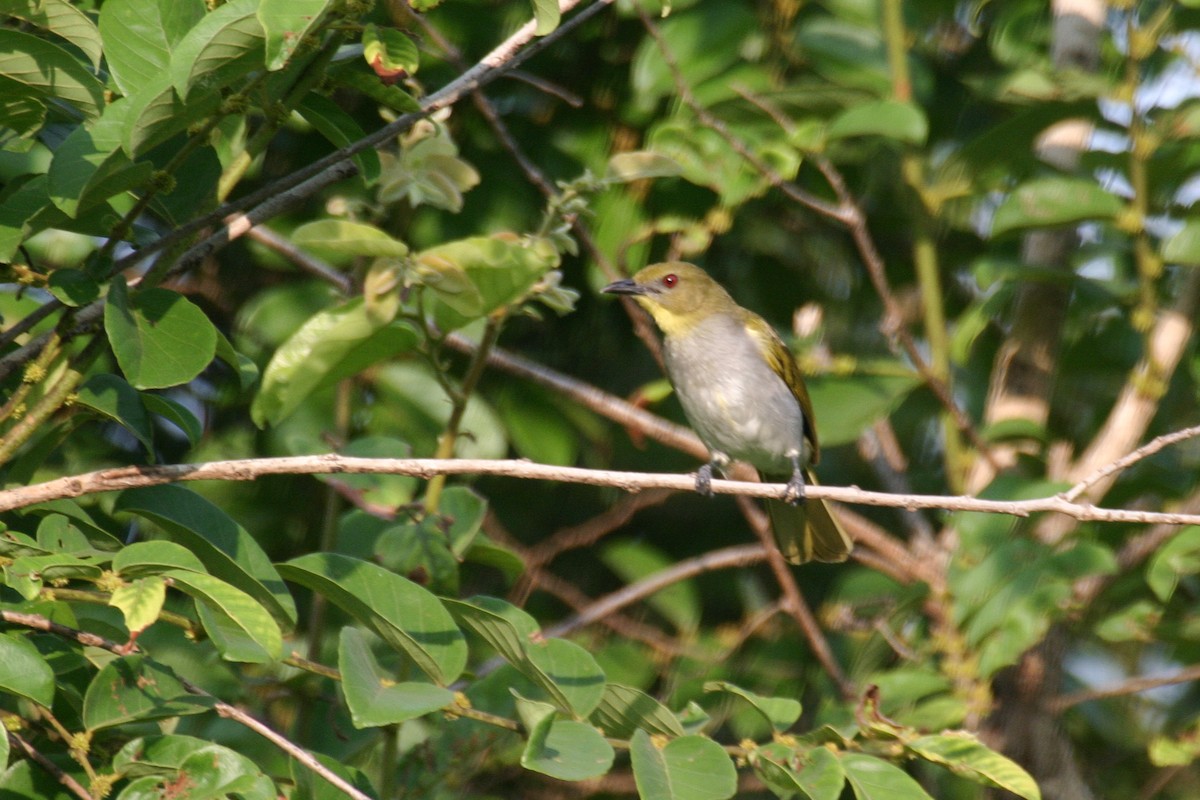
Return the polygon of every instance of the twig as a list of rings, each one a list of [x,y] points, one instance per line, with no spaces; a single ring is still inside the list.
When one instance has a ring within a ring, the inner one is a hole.
[[[191,464],[116,467],[60,478],[38,484],[0,491],[0,513],[58,499],[74,498],[97,493],[187,481],[210,480],[247,481],[270,475],[295,474],[396,474],[428,479],[438,475],[486,475],[612,487],[633,493],[650,488],[694,492],[695,474],[644,473],[546,465],[523,460],[455,459],[379,459],[323,454],[317,455],[220,461]],[[1068,501],[1060,495],[1016,501],[987,500],[973,497],[883,493],[847,487],[811,486],[806,490],[809,497],[851,504],[911,509],[921,508],[994,513],[1023,517],[1042,512],[1055,512],[1083,521],[1184,525],[1200,525],[1200,514],[1192,514],[1104,508]],[[776,499],[784,498],[787,484],[749,482],[713,479],[713,493]]]
[[[215,699],[214,709],[219,715],[236,721],[266,738],[293,758],[355,800],[369,800],[368,796],[357,789],[319,762],[311,753],[295,744],[245,712],[219,699],[183,678],[179,678],[182,686],[190,693]],[[52,621],[42,615],[0,610],[0,619],[12,624],[52,633],[85,646],[98,647],[120,655],[140,651],[136,646],[126,651],[125,646],[97,635],[69,627]],[[85,793],[80,797],[90,797]]]
[[[62,785],[82,800],[95,800],[91,794],[73,777],[60,768],[23,738],[17,732],[9,731],[7,735],[15,750],[33,761],[57,780]]]
[[[1139,693],[1161,687],[1200,680],[1200,665],[1194,665],[1167,676],[1134,678],[1115,686],[1099,689],[1089,689],[1058,696],[1050,700],[1048,704],[1051,712],[1060,713],[1076,705],[1090,701]]]
[[[1141,447],[1109,464],[1102,467],[1073,486],[1061,495],[1068,501],[1075,501],[1096,483],[1160,451],[1166,447],[1196,436],[1200,434],[1200,425],[1188,428],[1159,436]]]
[[[764,548],[757,543],[724,548],[684,560],[595,601],[585,610],[545,630],[544,635],[548,637],[561,637],[604,618],[667,587],[706,572],[741,567],[760,562],[767,556]]]

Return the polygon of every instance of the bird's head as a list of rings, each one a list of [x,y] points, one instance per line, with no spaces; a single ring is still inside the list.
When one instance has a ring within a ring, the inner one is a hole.
[[[614,282],[603,288],[602,292],[630,295],[651,314],[659,328],[668,336],[684,333],[696,324],[714,313],[728,312],[737,305],[721,286],[700,268],[686,262],[665,262],[645,267],[631,278]]]

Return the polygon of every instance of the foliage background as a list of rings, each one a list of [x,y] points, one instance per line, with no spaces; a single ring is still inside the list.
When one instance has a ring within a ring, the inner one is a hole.
[[[367,796],[878,797],[1186,798],[1197,794],[1196,602],[1200,528],[1073,513],[1016,517],[948,509],[842,506],[858,547],[851,563],[788,568],[763,544],[763,516],[748,499],[551,481],[390,474],[315,476],[295,462],[253,483],[231,466],[209,481],[42,499],[23,487],[102,468],[321,454],[482,458],[658,473],[690,471],[702,455],[663,379],[646,319],[596,292],[610,280],[667,257],[695,260],[786,334],[809,378],[823,441],[822,484],[1012,501],[1053,495],[1128,511],[1198,513],[1194,317],[1200,226],[1194,218],[1197,44],[1195,3],[693,0],[638,4],[517,2],[0,0],[0,257],[4,262],[0,462],[4,483],[0,650],[0,761],[4,796],[338,796],[322,775],[337,774]],[[483,65],[484,93],[457,76],[511,35],[517,46]],[[317,160],[358,141],[357,152],[298,182]],[[1183,434],[1102,473],[1147,440],[1179,430]]]

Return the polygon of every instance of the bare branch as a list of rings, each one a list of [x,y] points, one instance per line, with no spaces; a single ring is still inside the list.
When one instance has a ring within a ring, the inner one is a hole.
[[[1123,696],[1143,692],[1152,689],[1200,680],[1200,665],[1194,665],[1169,675],[1158,677],[1143,677],[1131,679],[1115,686],[1099,689],[1084,690],[1056,697],[1049,702],[1050,711],[1060,713],[1076,705],[1094,700]]]
[[[10,731],[6,734],[14,750],[30,759],[52,776],[67,789],[82,800],[95,800],[91,794],[73,777],[67,773],[29,743],[16,732]]]
[[[33,485],[0,491],[0,511],[10,511],[57,499],[74,498],[97,493],[187,481],[210,480],[247,481],[270,475],[295,474],[396,474],[428,479],[438,475],[487,475],[612,487],[631,492],[649,489],[669,489],[688,492],[695,491],[695,474],[643,473],[546,465],[523,460],[451,459],[379,459],[323,454],[304,456],[232,460],[190,464],[118,467],[69,476]],[[970,497],[887,493],[861,490],[857,487],[809,486],[807,496],[851,504],[913,509],[922,508],[995,513],[1023,517],[1042,512],[1055,512],[1083,521],[1184,525],[1200,525],[1200,514],[1192,514],[1104,508],[1069,501],[1060,495],[1017,501],[988,500]],[[713,493],[777,499],[786,498],[787,484],[713,480]]]

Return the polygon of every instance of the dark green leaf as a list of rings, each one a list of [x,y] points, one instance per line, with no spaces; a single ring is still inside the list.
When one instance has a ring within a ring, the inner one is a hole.
[[[384,257],[401,259],[408,255],[408,247],[376,226],[355,221],[327,218],[301,225],[292,232],[291,240],[298,246],[312,251],[317,255],[337,265],[348,266],[356,257]]]
[[[93,68],[99,68],[102,56],[109,47],[101,45],[100,31],[86,14],[67,0],[0,0],[0,13],[21,19],[65,39],[85,53]],[[111,53],[108,58],[111,64]]]
[[[164,289],[154,288],[139,292],[131,298],[121,275],[111,282],[105,312],[105,329],[117,360],[130,383],[137,388],[162,388],[187,383],[211,362],[216,350],[216,330],[200,309],[181,295]]]
[[[263,375],[261,388],[251,407],[251,415],[258,426],[277,424],[292,413],[313,390],[364,368],[369,364],[411,349],[418,342],[418,334],[409,324],[401,322],[390,324],[372,313],[360,296],[334,308],[321,311],[312,317],[275,352]]]
[[[147,411],[169,422],[183,434],[192,446],[198,444],[203,434],[203,430],[199,421],[187,407],[163,395],[147,393],[140,395],[141,401]]]
[[[41,39],[34,35],[4,27],[0,32],[0,74],[24,86],[30,92],[46,101],[57,100],[73,106],[88,119],[96,119],[104,107],[103,86],[77,58],[61,47]]]
[[[139,654],[115,659],[103,667],[89,684],[83,705],[83,722],[88,730],[120,725],[137,720],[144,721],[207,712],[215,702],[213,698],[191,694],[171,669]]]
[[[104,40],[104,53],[115,83],[126,96],[134,95],[148,83],[166,75],[170,66],[172,50],[190,29],[205,16],[204,0],[107,0],[100,9],[99,28]]]
[[[51,273],[47,287],[55,297],[66,305],[73,307],[78,307],[86,305],[94,300],[99,296],[100,286],[82,270],[70,269],[59,269]]]
[[[410,681],[399,683],[389,677],[380,666],[371,651],[370,642],[365,634],[357,628],[347,626],[342,629],[339,640],[338,663],[342,678],[341,688],[355,726],[361,728],[394,724],[425,715],[454,703],[454,693],[448,689],[428,683]]]
[[[854,442],[870,424],[894,410],[921,382],[919,376],[915,374],[879,374],[842,377],[830,375],[807,378],[807,383],[812,400],[821,446],[830,447]]]
[[[206,572],[203,563],[188,549],[174,542],[166,541],[145,541],[131,543],[115,554],[111,565],[114,572],[128,580],[148,575],[159,575],[167,571],[180,569],[197,572]]]
[[[297,621],[295,604],[282,579],[262,549],[250,534],[218,507],[186,488],[174,484],[128,490],[122,493],[114,505],[114,511],[123,511],[146,517],[159,525],[173,538],[185,546],[201,560],[212,575],[247,593],[266,608],[283,627],[290,628]]]
[[[1062,177],[1045,177],[1031,180],[1018,187],[1001,203],[993,218],[992,235],[996,236],[1016,230],[1073,223],[1096,219],[1113,219],[1124,206],[1122,199],[1102,188],[1092,180]]]
[[[640,729],[632,736],[630,752],[635,780],[641,800],[722,800],[734,796],[737,790],[737,772],[729,756],[719,744],[707,737],[696,735],[684,736],[665,743],[659,742]]]
[[[154,453],[153,432],[151,423],[139,392],[116,375],[103,373],[92,376],[77,392],[76,405],[88,408],[117,423],[134,435],[152,457]]]
[[[722,692],[741,698],[762,715],[775,731],[781,732],[792,726],[799,718],[802,708],[800,702],[792,698],[778,697],[765,697],[751,692],[724,681],[711,681],[704,684],[704,691],[709,692]]]
[[[857,753],[848,753],[841,756],[841,763],[857,800],[934,800],[915,780],[902,770],[886,761],[873,756]]]
[[[459,676],[466,664],[467,650],[465,640],[448,612],[435,596],[413,582],[371,563],[332,553],[311,553],[280,565],[280,571],[288,579],[316,591],[373,630],[391,645],[407,654],[419,668],[438,684],[444,686]]]
[[[297,108],[297,112],[319,132],[336,147],[341,148],[364,137],[365,133],[353,118],[330,100],[322,95],[311,93],[305,97]],[[381,168],[378,153],[373,149],[368,149],[353,156],[364,179],[370,184],[380,176]],[[291,0],[284,0],[285,3],[291,4]],[[362,224],[348,222],[344,224]]]
[[[55,676],[45,658],[26,637],[15,633],[0,633],[0,690],[29,699],[47,708],[52,707],[55,693]]]
[[[265,42],[267,70],[279,70],[286,64],[306,36],[312,35],[322,22],[335,0],[262,0],[257,14],[266,38]]]
[[[978,783],[1003,789],[1028,800],[1041,800],[1041,793],[1034,779],[1023,769],[1011,760],[980,743],[975,737],[965,733],[945,733],[922,737],[905,743],[906,748],[922,758],[946,767],[952,771]]]
[[[912,103],[892,100],[883,100],[853,105],[832,120],[827,128],[827,139],[832,140],[860,136],[878,136],[913,145],[923,144],[928,134],[928,123],[922,110]]]
[[[684,735],[684,731],[677,718],[671,711],[652,697],[637,689],[619,684],[607,683],[600,701],[589,718],[608,736],[627,740],[639,729],[649,733],[675,737]]]
[[[264,32],[257,15],[260,0],[233,0],[208,14],[190,29],[172,51],[170,70],[172,82],[181,98],[187,99],[193,88],[215,88],[222,85],[231,85],[240,77],[255,69],[265,66]]]
[[[282,637],[278,624],[262,604],[245,592],[209,574],[180,570],[163,572],[163,577],[171,580],[171,585],[194,598],[207,632],[224,658],[233,661],[256,663],[268,663],[278,659],[282,652]]]

